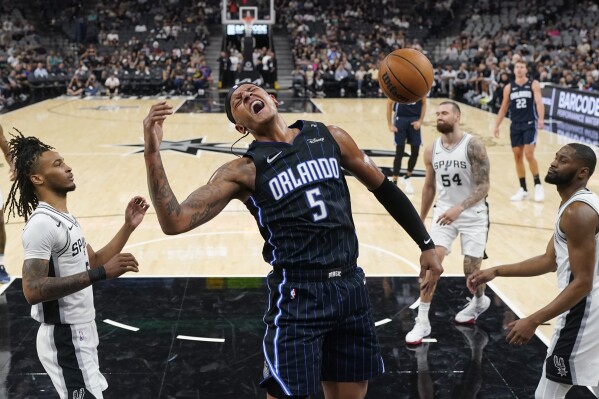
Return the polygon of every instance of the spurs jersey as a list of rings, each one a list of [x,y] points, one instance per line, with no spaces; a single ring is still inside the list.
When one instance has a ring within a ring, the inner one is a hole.
[[[264,241],[263,254],[264,260],[274,266],[287,268],[322,269],[356,265],[358,253],[358,244],[352,217],[349,191],[341,167],[341,156],[339,146],[324,124],[310,121],[298,121],[290,127],[302,129],[292,143],[274,142],[252,142],[245,156],[252,159],[256,168],[255,192],[246,202],[246,206],[255,218]]]
[[[472,167],[469,160],[467,152],[468,146],[472,136],[466,132],[461,140],[456,146],[451,149],[446,149],[442,144],[441,137],[437,138],[433,144],[432,153],[432,164],[435,171],[435,175],[436,185],[438,192],[437,200],[435,205],[438,210],[446,210],[455,205],[462,203],[475,189],[475,184],[472,173]],[[481,201],[464,211],[473,214],[486,208],[484,198]]]
[[[582,300],[572,308],[558,317],[545,365],[547,378],[553,381],[573,385],[598,386],[599,380],[599,327],[599,234],[595,234],[595,256],[592,291]],[[566,237],[559,227],[562,214],[569,205],[576,201],[584,202],[590,206],[599,214],[599,197],[587,189],[582,189],[577,192],[560,207],[554,230],[554,245],[556,256],[558,287],[561,291],[568,285],[572,277]]]
[[[534,94],[532,90],[532,79],[528,79],[524,84],[519,85],[514,81],[511,82],[509,109],[509,114],[511,121],[519,123],[536,122],[538,117],[535,103]]]
[[[86,243],[82,230],[77,221],[72,215],[60,212],[46,203],[40,202],[24,227],[22,238],[25,259],[40,259],[49,260],[48,277],[65,277],[87,271],[89,267],[89,260],[86,248]],[[57,324],[81,324],[90,322],[95,319],[95,310],[93,300],[93,288],[89,286],[79,291],[56,300],[47,301],[32,306],[31,316],[40,323]]]

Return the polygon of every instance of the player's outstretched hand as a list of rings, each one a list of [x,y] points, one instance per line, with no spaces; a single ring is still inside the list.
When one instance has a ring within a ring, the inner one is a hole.
[[[506,337],[506,340],[509,344],[519,346],[524,345],[529,342],[536,330],[538,326],[535,322],[528,318],[522,318],[524,319],[517,320],[510,323],[507,327],[510,331]]]
[[[144,131],[145,152],[148,153],[159,152],[163,136],[162,126],[165,119],[172,114],[172,106],[163,101],[152,106],[147,116],[143,121]]]
[[[492,280],[496,277],[496,268],[492,268],[484,270],[478,270],[471,274],[466,280],[467,286],[471,293],[475,294],[478,288],[482,285]]]
[[[499,128],[495,128],[494,132],[494,136],[495,138],[499,138],[500,136],[500,132]]]
[[[104,266],[105,271],[107,279],[112,279],[117,278],[123,274],[127,272],[138,272],[138,262],[132,254],[128,253],[119,253],[111,258]]]
[[[138,196],[134,196],[129,202],[126,209],[125,214],[125,223],[130,226],[134,229],[140,224],[144,217],[146,212],[150,205],[146,201],[144,197]]]
[[[421,269],[419,281],[420,281],[420,289],[421,293],[426,295],[432,293],[440,276],[444,271],[435,249],[429,249],[422,252],[420,258]]]

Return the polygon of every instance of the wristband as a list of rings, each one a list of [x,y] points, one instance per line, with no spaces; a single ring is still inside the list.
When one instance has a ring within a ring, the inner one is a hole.
[[[91,284],[93,284],[97,282],[102,280],[106,280],[107,276],[106,275],[105,269],[103,265],[102,265],[95,268],[91,268],[88,270],[88,274]]]

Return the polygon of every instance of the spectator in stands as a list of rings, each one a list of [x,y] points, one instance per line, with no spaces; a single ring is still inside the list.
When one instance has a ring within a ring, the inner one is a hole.
[[[184,83],[185,83],[186,78],[186,74],[184,70],[181,62],[177,63],[174,70],[173,71],[172,75],[173,87],[175,91],[175,93],[180,94],[182,93]]]
[[[83,95],[84,91],[84,87],[80,80],[78,75],[74,74],[69,83],[67,89],[67,95],[70,96],[76,96]]]
[[[201,59],[199,66],[199,70],[201,73],[203,77],[203,86],[199,88],[202,89],[208,89],[212,87],[213,79],[212,75],[212,71],[210,67],[204,58]]]
[[[229,78],[230,74],[228,72],[230,69],[230,61],[229,57],[225,51],[221,51],[218,59],[219,69],[219,82],[220,80],[219,88],[228,88],[231,84]]]
[[[46,58],[46,69],[49,71],[53,71],[56,66],[62,63],[63,63],[63,61],[62,57],[61,57],[55,53],[54,49],[50,49]]]
[[[452,61],[457,61],[459,56],[459,53],[455,43],[450,43],[450,44],[445,52],[445,60]]]
[[[444,70],[442,65],[438,64],[433,70],[433,84],[431,90],[431,96],[436,97],[438,97],[442,92],[442,77]]]
[[[292,85],[295,97],[307,97],[307,85],[305,77],[305,73],[300,63],[296,63],[295,67],[291,74],[292,76]]]
[[[98,94],[99,90],[99,86],[95,76],[92,72],[88,78],[85,84],[85,95],[91,96],[95,96]]]
[[[322,73],[322,72],[319,68],[319,70],[315,72],[313,86],[311,87],[311,91],[318,97],[323,97],[325,96],[324,91],[324,81]]]
[[[454,80],[456,77],[456,72],[451,64],[447,64],[443,70],[441,74],[441,96],[452,96],[454,87],[453,86]]]
[[[106,36],[107,45],[115,47],[119,45],[119,36],[116,30],[112,29]]]
[[[163,71],[162,70],[161,77],[162,75],[161,90],[162,92],[170,94],[174,93],[173,79],[174,75],[170,63],[168,63]]]
[[[362,97],[362,88],[364,83],[364,79],[367,73],[366,69],[365,69],[364,65],[360,65],[358,69],[355,73],[354,77],[356,81],[357,87],[357,95],[358,97]]]
[[[374,63],[371,63],[367,75],[367,86],[380,97],[382,96],[382,91],[379,86],[378,79],[379,71],[378,64]]]
[[[348,71],[345,67],[345,63],[340,62],[338,66],[335,71],[334,76],[335,81],[338,83],[339,91],[341,97],[345,97],[346,89],[348,85],[349,76],[350,76]]]
[[[44,66],[45,65],[41,62],[38,62],[37,67],[34,71],[34,77],[38,79],[47,79],[49,76],[48,72]]]
[[[467,92],[469,88],[468,84],[469,78],[469,74],[466,68],[466,63],[461,63],[454,79],[453,80],[453,91],[450,91],[450,97],[457,101],[463,101],[463,95]]]
[[[111,98],[119,93],[120,82],[114,71],[113,71],[106,80],[104,84],[106,91],[107,95]]]
[[[272,87],[274,80],[273,78],[274,68],[273,52],[264,48],[263,51],[264,55],[261,59],[260,66],[261,67],[260,72],[263,78],[265,83],[265,87]]]
[[[67,70],[65,66],[64,62],[60,62],[59,64],[52,68],[51,73],[57,76],[62,76],[67,75]]]
[[[232,85],[234,85],[237,74],[239,68],[242,63],[241,55],[239,51],[234,48],[229,53],[229,65],[230,65],[228,73],[228,77],[227,81]]]
[[[493,97],[492,112],[497,113],[498,112],[502,103],[504,94],[504,89],[510,82],[510,76],[505,72],[501,72],[499,76],[500,76],[499,80],[497,83],[495,91]]]
[[[139,23],[135,25],[134,32],[139,33],[145,33],[147,32],[147,28],[145,24],[141,22],[139,22]]]

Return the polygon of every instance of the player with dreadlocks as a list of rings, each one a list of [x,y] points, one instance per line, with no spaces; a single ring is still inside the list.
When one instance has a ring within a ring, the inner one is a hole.
[[[128,271],[138,272],[138,264],[134,256],[128,253],[120,253],[131,234],[141,222],[149,206],[143,197],[136,196],[127,205],[124,224],[108,244],[96,252],[86,241],[78,221],[67,209],[67,193],[76,189],[72,170],[52,147],[33,137],[26,137],[19,132],[9,141],[10,153],[15,161],[16,177],[9,194],[10,214],[23,216],[26,222],[22,236],[24,251],[24,261],[22,275],[23,292],[27,300],[32,306],[31,316],[40,323],[36,345],[39,358],[61,398],[102,398],[102,393],[108,386],[104,376],[100,373],[97,353],[98,337],[95,321],[95,312],[91,285],[102,280],[116,278]]]

